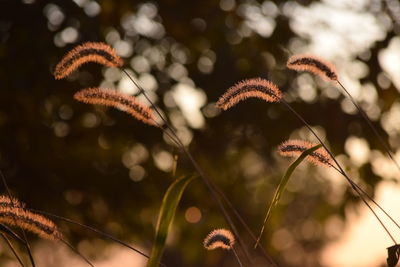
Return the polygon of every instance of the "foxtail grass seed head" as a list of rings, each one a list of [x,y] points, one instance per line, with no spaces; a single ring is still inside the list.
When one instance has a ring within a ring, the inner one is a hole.
[[[235,243],[235,239],[233,235],[229,230],[223,229],[216,229],[207,235],[203,242],[204,247],[208,250],[212,250],[218,248],[226,249],[228,250],[232,249],[232,248]]]
[[[220,109],[226,110],[237,104],[239,102],[246,99],[251,97],[258,98],[262,99],[268,102],[279,102],[282,97],[282,93],[276,85],[269,81],[264,79],[258,78],[254,78],[241,81],[228,89],[219,99],[216,104]]]
[[[290,57],[287,63],[287,68],[297,71],[307,71],[313,73],[318,76],[328,81],[338,81],[338,75],[335,67],[329,62],[316,56],[308,54],[300,54],[302,55],[297,55]]]
[[[88,88],[80,91],[75,94],[74,97],[77,100],[89,104],[95,104],[108,106],[116,108],[129,114],[136,119],[152,126],[156,126],[156,119],[154,114],[152,110],[148,107],[138,102],[136,98],[132,96],[124,94],[112,89]]]
[[[8,197],[3,195],[4,196],[0,196],[1,201],[0,208],[0,223],[12,226],[17,226],[25,230],[36,234],[40,237],[44,239],[53,240],[58,240],[62,238],[62,235],[55,224],[50,220],[43,216],[29,211],[24,208],[25,204],[18,201],[17,203],[15,199],[11,201],[15,204],[13,205]]]
[[[79,45],[66,54],[56,66],[54,71],[54,75],[56,79],[62,79],[68,76],[72,72],[78,68],[83,64],[90,62],[94,62],[110,67],[119,67],[123,65],[123,60],[119,57],[114,49],[108,45],[104,43],[100,42],[86,42],[86,43]]]
[[[301,155],[305,151],[317,145],[316,144],[301,140],[287,140],[277,147],[278,152],[281,156],[288,157],[297,157]],[[315,165],[319,166],[332,167],[333,165],[333,161],[331,157],[327,151],[322,147],[316,150],[306,157],[306,160]]]

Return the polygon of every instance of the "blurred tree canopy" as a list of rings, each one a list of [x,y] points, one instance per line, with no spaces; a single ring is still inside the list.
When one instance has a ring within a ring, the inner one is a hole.
[[[126,69],[135,77],[170,120],[199,163],[231,201],[256,234],[260,229],[266,207],[289,162],[276,154],[275,147],[288,138],[301,138],[315,141],[301,123],[281,105],[249,100],[223,113],[213,105],[224,91],[244,78],[262,77],[275,82],[282,90],[291,104],[324,138],[348,171],[369,193],[374,194],[374,188],[383,179],[397,181],[399,174],[387,159],[381,145],[353,107],[334,85],[304,73],[300,74],[286,69],[286,61],[291,55],[304,52],[320,55],[336,65],[341,79],[350,90],[394,151],[400,147],[399,98],[400,5],[398,1],[384,0],[334,1],[297,1],[213,0],[191,1],[173,0],[151,1],[76,0],[70,1],[0,0],[0,166],[14,195],[32,207],[76,220],[105,231],[148,250],[154,238],[154,226],[163,195],[173,180],[172,170],[177,158],[177,175],[195,173],[189,162],[160,130],[141,124],[120,111],[78,103],[71,98],[77,90],[89,87],[115,88],[129,94],[138,94],[137,89],[120,70],[87,64],[66,80],[56,81],[52,75],[55,64],[73,47],[85,41],[101,41],[112,45],[124,60]],[[318,266],[322,264],[320,254],[326,242],[339,238],[347,208],[357,208],[353,204],[359,201],[340,177],[332,171],[303,164],[290,183],[276,214],[272,217],[262,243],[268,253],[279,266]],[[218,207],[201,181],[197,180],[187,187],[178,210],[163,261],[169,266],[232,266],[234,259],[230,254],[222,252],[206,252],[202,246],[202,239],[213,229],[226,226]],[[84,240],[95,240],[99,237],[81,228],[60,222],[61,227],[70,241],[94,258],[99,257],[106,244],[89,243],[96,249],[89,250],[81,245]],[[334,218],[334,231],[323,230]]]

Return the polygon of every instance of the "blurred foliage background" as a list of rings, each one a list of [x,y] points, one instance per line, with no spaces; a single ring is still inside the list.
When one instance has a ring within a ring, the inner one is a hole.
[[[0,166],[14,195],[34,208],[70,218],[108,232],[148,252],[153,240],[155,223],[163,195],[173,180],[172,168],[177,157],[177,175],[194,173],[190,164],[158,129],[144,125],[119,111],[75,102],[72,97],[77,90],[88,87],[115,88],[129,94],[136,94],[137,90],[124,74],[117,69],[88,64],[66,80],[56,81],[52,75],[53,68],[65,53],[76,45],[86,41],[103,41],[114,47],[125,62],[125,66],[139,82],[168,117],[201,166],[232,202],[254,232],[259,232],[266,208],[281,177],[290,162],[275,153],[276,146],[288,138],[301,138],[315,141],[301,123],[281,105],[249,100],[223,113],[213,106],[223,92],[241,79],[259,77],[270,79],[284,91],[287,99],[324,138],[352,177],[370,193],[384,180],[395,186],[400,173],[387,158],[378,141],[350,103],[335,86],[305,73],[299,74],[286,69],[286,60],[293,54],[308,52],[321,56],[335,64],[341,78],[395,152],[400,146],[400,105],[398,96],[400,88],[400,5],[397,0],[317,1],[308,0],[296,1],[215,0],[190,1],[174,0],[150,1],[77,0],[71,1],[0,0]],[[329,262],[321,256],[325,245],[340,238],[346,225],[346,213],[359,210],[358,200],[341,177],[330,170],[303,164],[293,177],[283,198],[278,212],[273,216],[261,243],[279,266],[328,266]],[[231,266],[235,264],[232,255],[223,251],[206,252],[202,246],[202,239],[214,228],[226,227],[223,217],[200,179],[188,186],[177,212],[163,261],[169,266]],[[67,237],[81,252],[96,260],[115,255],[106,249],[111,243],[86,230],[60,222],[60,226]],[[37,241],[31,236],[36,257],[45,267],[64,260],[67,267],[70,258],[55,249],[56,245]],[[4,266],[12,260],[11,254],[2,248],[1,253]],[[128,266],[128,263],[110,263],[105,266]],[[381,231],[377,222],[372,231]]]

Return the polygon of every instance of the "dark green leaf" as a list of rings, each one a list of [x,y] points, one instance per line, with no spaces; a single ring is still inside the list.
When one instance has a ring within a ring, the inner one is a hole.
[[[271,203],[268,208],[267,213],[264,220],[262,228],[259,235],[255,246],[257,246],[259,241],[261,237],[268,219],[270,216],[272,212],[277,205],[284,190],[292,174],[298,165],[309,155],[322,146],[321,144],[313,147],[304,151],[288,168],[285,174],[282,178],[279,185],[274,194],[273,199]]]
[[[154,241],[150,258],[147,264],[147,267],[154,267],[159,265],[165,245],[166,240],[170,226],[174,217],[176,209],[178,205],[182,195],[188,183],[195,177],[191,176],[186,176],[177,179],[170,185],[167,191],[164,196],[162,204],[160,210],[156,228],[156,236]]]

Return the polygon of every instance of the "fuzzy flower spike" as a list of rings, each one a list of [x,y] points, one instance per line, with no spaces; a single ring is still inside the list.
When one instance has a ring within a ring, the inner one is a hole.
[[[228,89],[219,99],[216,104],[220,109],[226,110],[232,107],[241,101],[245,100],[248,98],[259,98],[268,102],[279,102],[282,97],[282,93],[275,84],[267,80],[259,78],[254,78],[241,81]]]
[[[319,76],[325,80],[330,81],[338,81],[338,75],[335,67],[329,62],[323,59],[313,55],[307,54],[301,54],[290,57],[287,63],[287,68],[297,71],[307,71]]]
[[[76,47],[66,54],[56,66],[54,71],[54,75],[56,79],[62,79],[66,77],[75,70],[79,68],[83,64],[90,62],[94,62],[110,67],[119,67],[123,65],[123,60],[119,57],[114,49],[108,45],[104,43],[100,42],[86,42]]]
[[[235,239],[233,235],[229,230],[223,229],[217,229],[215,230],[214,230],[205,238],[203,243],[204,247],[208,250],[212,250],[218,248],[220,248],[228,250],[232,249],[233,246],[235,242]]]

